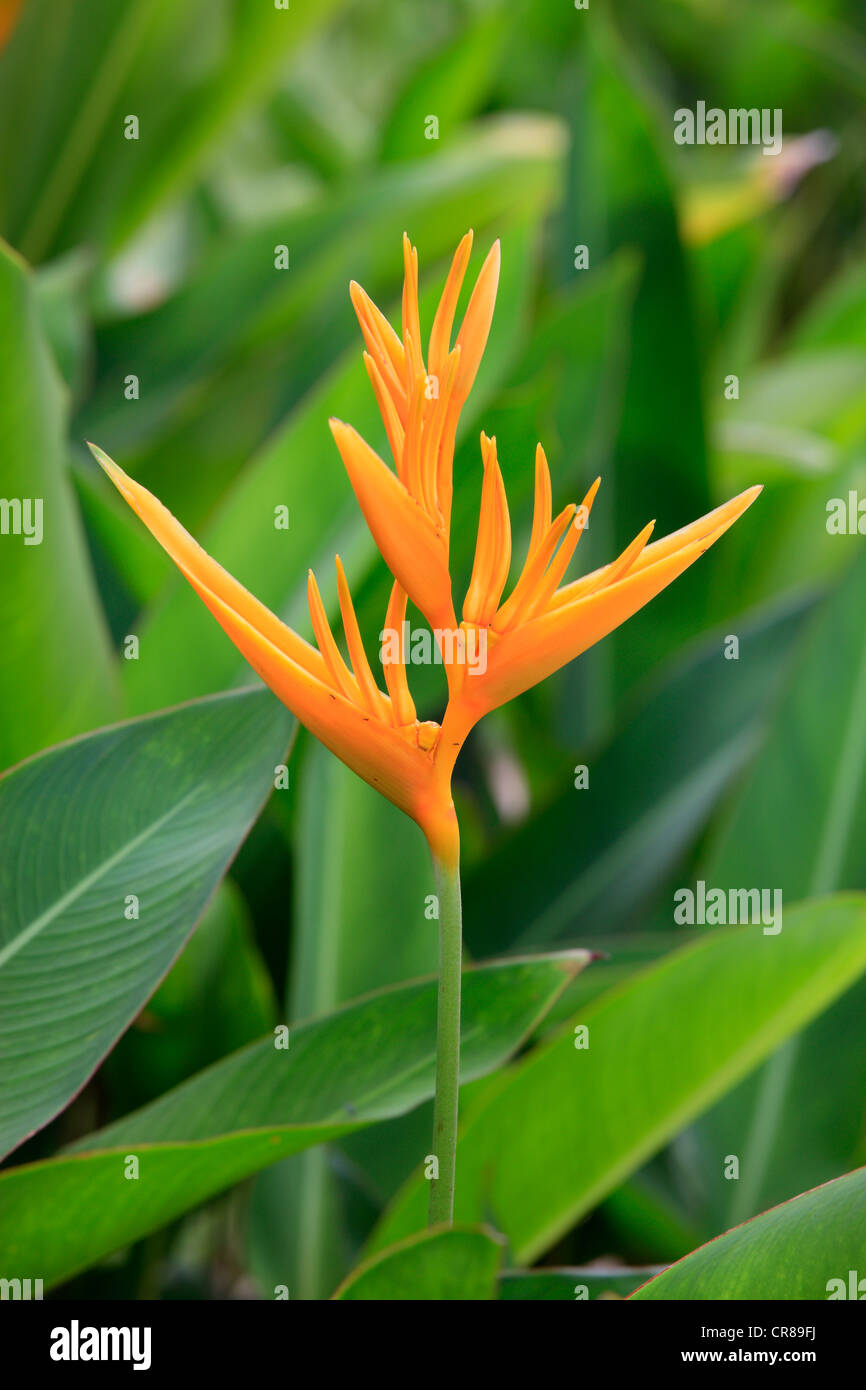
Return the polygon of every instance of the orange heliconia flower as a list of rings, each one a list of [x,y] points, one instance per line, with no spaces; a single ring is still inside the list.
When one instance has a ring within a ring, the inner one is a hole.
[[[334,637],[311,571],[308,597],[316,648],[292,631],[209,556],[153,495],[132,480],[100,450],[91,446],[99,462],[259,676],[328,748],[421,825],[435,857],[453,866],[459,842],[451,791],[453,764],[470,729],[485,714],[551,674],[617,627],[669,584],[733,524],[761,490],[750,489],[678,532],[648,545],[652,523],[613,562],[569,584],[562,584],[600,483],[596,480],[580,507],[570,504],[553,518],[550,473],[541,445],[536,452],[534,517],[526,561],[506,601],[502,599],[511,566],[511,527],[495,440],[481,434],[483,481],[475,562],[459,625],[453,603],[449,558],[453,457],[459,415],[473,384],[490,330],[499,272],[500,244],[496,242],[484,262],[452,346],[455,313],[472,246],[469,232],[457,249],[432,325],[425,364],[419,318],[417,253],[405,237],[402,337],[354,282],[350,292],[366,343],[365,361],[386,430],[396,472],[350,426],[332,419],[332,432],[372,535],[394,579],[384,630],[395,635],[398,654],[383,667],[387,694],[380,689],[367,660],[346,578],[337,558],[338,591],[348,664]],[[418,721],[406,677],[404,620],[409,597],[435,630],[448,680],[448,701],[442,724]],[[470,668],[465,653],[483,650],[487,660]]]

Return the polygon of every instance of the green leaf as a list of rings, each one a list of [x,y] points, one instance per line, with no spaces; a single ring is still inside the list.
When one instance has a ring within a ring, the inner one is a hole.
[[[366,1261],[347,1278],[332,1297],[339,1301],[433,1301],[454,1300],[467,1301],[490,1300],[496,1298],[496,1279],[503,1252],[503,1242],[492,1232],[478,1227],[459,1227],[433,1228],[404,1241]]]
[[[708,884],[723,887],[768,882],[768,873],[787,901],[847,888],[866,889],[863,847],[866,834],[866,636],[862,616],[862,597],[866,583],[866,556],[861,554],[843,580],[814,615],[789,688],[776,713],[771,734],[706,856],[700,874]],[[717,1167],[704,1188],[716,1222],[727,1226],[861,1161],[866,1067],[861,1049],[846,1042],[863,1017],[866,989],[862,984],[800,1038],[786,1045],[761,1072],[731,1096],[701,1125],[701,1145],[741,1155],[741,1180],[728,1183]]]
[[[141,152],[142,158],[123,183],[123,198],[118,197],[111,235],[113,244],[122,243],[153,210],[188,187],[218,153],[219,143],[245,110],[265,100],[289,54],[345,5],[345,0],[316,0],[315,4],[278,8],[273,4],[233,6],[231,23],[225,28],[217,62],[211,65],[211,70],[166,101],[166,78],[152,89],[154,117],[152,136]],[[207,25],[212,8],[205,5],[198,24]]]
[[[481,104],[498,70],[500,53],[506,32],[506,6],[498,5],[471,22],[462,24],[456,36],[431,57],[426,57],[419,67],[410,73],[387,117],[381,139],[380,158],[384,161],[405,160],[428,155],[438,142],[452,141],[462,122]],[[427,131],[428,114],[434,112],[438,123],[435,141],[431,141]]]
[[[0,506],[0,639],[4,656],[0,670],[0,766],[4,768],[56,740],[68,737],[111,717],[115,706],[116,681],[107,633],[99,606],[74,497],[65,472],[65,393],[42,329],[41,313],[26,267],[8,247],[0,243],[0,321],[4,325],[0,350],[0,437],[2,441],[2,502]]]
[[[696,1250],[649,1281],[630,1297],[638,1301],[673,1300],[820,1300],[863,1297],[859,1282],[863,1266],[863,1232],[866,1221],[866,1169],[860,1169],[805,1193],[750,1220]]]
[[[740,628],[740,656],[736,662],[723,660],[723,633],[704,640],[659,681],[596,756],[574,757],[559,770],[559,790],[537,812],[501,839],[467,876],[464,895],[468,938],[474,951],[482,953],[511,944],[550,945],[589,932],[594,935],[626,926],[697,836],[722,794],[756,751],[796,640],[802,630],[807,607],[802,601],[762,615]],[[574,789],[574,762],[588,763],[589,787]],[[534,873],[518,879],[508,868],[515,863],[532,864]],[[699,722],[689,717],[694,709],[702,710]]]
[[[437,971],[438,925],[424,916],[427,896],[436,890],[427,846],[415,824],[319,745],[313,742],[302,767],[294,877],[296,893],[288,1003],[288,1017],[322,1016],[347,1000],[377,989]],[[343,1184],[328,1151],[322,1145],[268,1169],[257,1181],[249,1210],[253,1268],[263,1288],[288,1283],[294,1299],[326,1298],[346,1271],[347,1241],[343,1207]],[[418,1150],[413,1149],[406,1171],[413,1168]]]
[[[178,953],[254,819],[271,784],[274,765],[283,760],[293,720],[268,692],[249,691],[216,698],[97,732],[30,759],[0,779],[0,819],[5,837],[0,881],[0,1152],[6,1153],[63,1109],[148,999]]]
[[[625,245],[639,247],[645,267],[633,309],[630,358],[617,459],[617,540],[623,546],[652,517],[658,515],[661,534],[708,509],[710,503],[700,381],[701,349],[688,270],[680,239],[674,189],[669,170],[669,139],[650,100],[644,78],[607,13],[588,28],[580,75],[585,83],[585,101],[577,103],[567,88],[573,137],[563,234],[563,277],[573,275],[574,244],[588,244],[595,259]]]
[[[3,229],[32,260],[82,242],[122,243],[163,204],[188,190],[218,152],[233,124],[248,110],[263,102],[293,50],[334,14],[340,0],[317,0],[317,4],[278,9],[273,3],[213,5],[210,0],[191,0],[181,7],[164,0],[90,0],[85,24],[78,0],[29,0],[14,38],[0,60],[0,173],[4,187],[0,211]],[[125,120],[130,112],[139,118],[138,138],[126,139]],[[22,140],[20,121],[32,135]]]
[[[777,1045],[839,996],[866,968],[866,899],[851,896],[802,905],[788,912],[779,935],[764,935],[760,927],[728,927],[711,932],[589,1005],[575,1020],[587,1026],[589,1046],[580,1050],[570,1027],[516,1065],[473,1108],[459,1139],[455,1220],[472,1221],[484,1214],[508,1237],[517,1260],[530,1261],[544,1251],[690,1120],[745,1075]],[[386,1213],[371,1242],[374,1250],[423,1226],[425,1185],[415,1178]]]
[[[323,1019],[291,1028],[289,1048],[276,1047],[279,1037],[268,1037],[215,1065],[142,1110],[80,1142],[58,1158],[0,1173],[0,1245],[16,1263],[39,1269],[47,1284],[56,1283],[115,1249],[159,1227],[218,1192],[289,1154],[408,1110],[433,1095],[437,981],[427,980],[381,992]],[[584,951],[555,956],[508,961],[467,970],[464,975],[462,1077],[467,1082],[497,1069],[515,1051],[588,957]],[[139,1159],[139,1181],[125,1178],[125,1158],[131,1154]]]
[[[178,959],[146,1007],[107,1058],[99,1077],[111,1096],[121,1098],[124,1111],[140,1107],[221,1057],[259,1038],[278,1018],[271,980],[256,947],[245,902],[230,880],[224,880]]]
[[[580,1301],[604,1298],[622,1298],[628,1296],[656,1271],[655,1269],[633,1269],[615,1265],[605,1268],[600,1264],[582,1268],[545,1268],[526,1271],[505,1271],[500,1279],[498,1296],[501,1301]]]
[[[559,129],[548,120],[527,117],[506,132],[493,123],[423,165],[375,172],[365,182],[350,181],[294,211],[230,231],[200,258],[176,292],[155,309],[103,325],[97,336],[100,377],[75,427],[82,437],[101,440],[122,463],[133,449],[136,476],[157,491],[172,510],[182,498],[206,515],[238,460],[314,387],[351,344],[360,356],[360,335],[347,292],[350,279],[358,280],[385,309],[399,295],[402,278],[401,234],[407,228],[418,241],[424,282],[441,257],[450,257],[466,229],[473,226],[482,247],[528,208],[543,206],[552,196],[561,143]],[[121,387],[131,361],[142,382],[142,397],[131,410]],[[209,466],[190,478],[175,462],[205,450]],[[288,245],[292,267],[284,273],[274,270],[274,246]]]

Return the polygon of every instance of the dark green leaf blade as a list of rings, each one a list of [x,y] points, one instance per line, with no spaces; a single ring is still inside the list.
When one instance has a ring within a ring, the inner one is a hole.
[[[0,1173],[0,1246],[52,1284],[83,1268],[101,1256],[158,1227],[230,1185],[300,1150],[412,1108],[432,1096],[435,1065],[436,980],[426,980],[380,992],[320,1020],[292,1027],[289,1048],[278,1048],[270,1036],[218,1063],[145,1108],[77,1144],[60,1157]],[[462,1079],[468,1082],[499,1068],[530,1033],[589,956],[584,951],[484,965],[464,974]],[[138,1159],[140,1180],[126,1179],[126,1157]]]
[[[217,697],[87,735],[26,761],[0,779],[0,819],[5,837],[0,880],[0,1150],[7,1152],[61,1111],[151,995],[180,950],[260,808],[287,745],[294,720],[269,692],[254,690]]]

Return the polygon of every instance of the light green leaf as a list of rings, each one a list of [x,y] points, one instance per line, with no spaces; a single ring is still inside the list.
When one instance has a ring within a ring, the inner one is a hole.
[[[782,932],[765,936],[759,926],[728,927],[709,933],[588,1006],[575,1021],[588,1027],[588,1048],[579,1049],[571,1027],[518,1063],[472,1110],[459,1139],[455,1220],[473,1221],[483,1212],[508,1237],[517,1260],[530,1261],[549,1247],[694,1116],[744,1076],[780,1042],[821,1011],[866,969],[866,899],[850,896],[806,904],[786,912]],[[396,1200],[373,1235],[375,1250],[423,1226],[425,1187],[416,1177]]]
[[[60,1157],[0,1173],[0,1247],[15,1264],[38,1269],[48,1285],[56,1283],[280,1158],[412,1108],[433,1094],[437,981],[427,980],[378,993],[317,1021],[292,1027],[287,1048],[276,1046],[280,1035],[270,1036],[215,1065],[142,1110],[83,1140]],[[516,1050],[576,972],[587,963],[587,953],[577,952],[490,964],[464,974],[462,1076],[466,1082],[497,1069]],[[127,1154],[138,1159],[139,1180],[125,1178]]]
[[[636,1301],[673,1300],[816,1300],[862,1298],[860,1279],[863,1268],[863,1232],[866,1221],[866,1170],[860,1169],[805,1193],[729,1231],[663,1271],[631,1296]]]
[[[249,691],[216,698],[97,732],[30,759],[0,779],[0,819],[5,847],[0,866],[0,1152],[7,1152],[62,1110],[148,999],[178,953],[254,819],[272,782],[274,764],[283,761],[293,720],[268,692]]]
[[[844,579],[814,614],[790,685],[778,707],[769,739],[708,851],[700,872],[706,883],[721,887],[773,883],[788,901],[847,888],[866,889],[863,849],[866,834],[866,643],[862,602],[866,581],[866,555],[861,553]],[[864,1129],[866,1070],[862,1049],[845,1043],[863,1017],[866,989],[862,984],[799,1039],[792,1040],[757,1074],[705,1119],[700,1128],[703,1145],[741,1155],[740,1181],[726,1182],[717,1167],[704,1188],[715,1222],[728,1226],[860,1162]]]
[[[272,982],[254,941],[251,922],[242,896],[229,879],[223,881],[176,963],[144,1009],[107,1058],[99,1077],[112,1097],[121,1097],[124,1111],[143,1105],[213,1062],[260,1037],[275,1022],[278,1015]]]
[[[99,439],[122,464],[134,449],[135,473],[174,509],[181,498],[197,501],[206,514],[219,494],[213,483],[225,483],[226,438],[249,453],[257,426],[262,435],[299,403],[351,344],[360,352],[360,334],[348,297],[349,280],[357,279],[385,310],[399,294],[402,277],[401,235],[405,228],[418,241],[423,283],[439,276],[438,260],[450,256],[470,225],[482,247],[528,208],[542,208],[552,195],[561,151],[561,131],[551,120],[526,117],[506,128],[493,121],[425,164],[374,172],[370,179],[327,190],[309,205],[228,233],[200,258],[176,292],[155,309],[103,325],[97,336],[100,376],[76,426],[80,436]],[[142,381],[142,395],[132,411],[119,388],[132,360]],[[209,464],[204,476],[191,478],[174,464],[205,448]],[[274,247],[286,244],[291,266],[285,273],[274,270]],[[241,414],[240,430],[230,411]],[[203,440],[191,450],[192,436]]]
[[[415,824],[319,745],[311,744],[302,766],[294,881],[296,889],[288,1017],[322,1016],[347,1000],[376,989],[437,971],[438,923],[424,916],[427,896],[436,890],[427,846]],[[263,1288],[287,1283],[295,1299],[326,1298],[345,1273],[348,1243],[342,1206],[343,1186],[326,1149],[321,1146],[267,1169],[256,1183],[249,1210],[252,1265]],[[414,1166],[417,1150],[413,1149],[406,1171]]]
[[[26,267],[8,247],[0,243],[0,490],[0,642],[4,656],[0,668],[0,766],[4,768],[52,742],[76,734],[111,717],[115,704],[115,674],[105,625],[99,606],[74,497],[65,472],[65,392],[42,329],[41,314]]]
[[[351,1274],[332,1297],[339,1301],[467,1301],[490,1300],[496,1298],[496,1278],[503,1252],[503,1242],[493,1232],[474,1227],[458,1227],[433,1228],[369,1259]]]

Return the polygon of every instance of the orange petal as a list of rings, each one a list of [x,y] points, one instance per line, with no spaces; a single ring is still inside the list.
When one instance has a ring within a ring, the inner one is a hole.
[[[464,621],[487,627],[493,620],[509,573],[511,554],[511,533],[506,494],[496,451],[496,441],[482,434],[481,439],[484,473],[477,540],[472,576],[463,607]]]
[[[386,717],[383,707],[383,697],[375,681],[365,652],[355,611],[342,563],[338,555],[336,561],[338,594],[345,635],[353,671],[360,688],[365,705],[373,716],[384,721]]]
[[[575,504],[569,504],[548,527],[546,534],[528,557],[520,576],[509,598],[496,615],[495,626],[497,632],[504,632],[513,627],[523,619],[533,601],[557,547],[576,514]]]
[[[209,609],[250,665],[275,694],[320,741],[368,782],[417,820],[419,806],[427,794],[430,777],[427,757],[392,726],[379,721],[331,689],[324,691],[320,683],[299,668],[219,597],[202,587],[195,586]]]
[[[461,349],[461,360],[455,395],[461,404],[466,400],[474,382],[487,341],[492,320],[499,278],[501,256],[499,239],[494,243],[481,269],[457,337],[457,344]]]
[[[418,260],[417,249],[412,246],[405,231],[403,237],[404,267],[404,279],[402,309],[403,323],[403,336],[406,359],[407,396],[417,376],[424,373],[424,366],[421,354],[421,338],[418,296]]]
[[[536,449],[535,468],[535,490],[532,529],[527,558],[531,558],[550,528],[552,517],[552,489],[549,468],[545,452],[539,442]]]
[[[350,285],[350,296],[370,355],[376,363],[401,422],[405,425],[407,406],[405,387],[406,360],[404,347],[389,322],[357,282],[352,281]]]
[[[748,508],[762,490],[762,486],[758,485],[748,489],[686,526],[646,546],[634,565],[634,572],[642,570],[687,545],[713,532],[720,526],[725,530]],[[607,576],[618,562],[614,561],[564,587],[555,594],[551,602],[551,607],[564,606],[596,588],[599,577]]]
[[[449,533],[453,490],[453,465],[456,433],[460,410],[459,402],[455,398],[456,383],[460,365],[460,347],[455,347],[449,356],[444,391],[441,392],[437,415],[436,466],[436,491],[437,505],[446,535]]]
[[[550,605],[544,614],[502,635],[489,649],[487,673],[475,677],[474,696],[489,711],[552,674],[612,631],[657,595],[713,544],[751,504],[761,488],[753,488],[675,535],[682,538],[678,544],[670,537],[645,549],[639,559],[623,577],[591,593],[573,597],[571,601]],[[646,563],[646,557],[655,548],[658,559]],[[561,590],[558,598],[569,590]]]
[[[421,473],[421,448],[422,420],[425,380],[424,376],[420,374],[416,377],[409,395],[409,408],[404,449],[403,470],[405,486],[415,500],[429,511],[425,497]],[[410,348],[408,355],[411,361],[411,336],[407,333],[407,343]]]
[[[397,472],[402,481],[406,481],[404,465],[405,439],[405,430],[376,360],[370,353],[364,352],[364,360],[383,421]]]
[[[136,513],[191,583],[201,582],[223,599],[280,650],[319,679],[328,682],[328,673],[325,661],[319,652],[290,629],[213,559],[203,549],[153,494],[132,479],[99,448],[90,443],[89,448],[100,465]]]
[[[525,611],[524,619],[529,619],[544,610],[558,587],[568,567],[585,528],[601,479],[597,477],[576,512],[563,541],[553,557]],[[634,556],[630,554],[623,558],[622,574],[628,568]],[[639,545],[633,554],[639,553]]]
[[[378,548],[392,574],[433,627],[455,627],[447,558],[447,549],[443,534],[398,478],[352,427],[332,418],[330,425],[357,499]]]
[[[453,258],[444,289],[434,319],[429,342],[428,355],[429,372],[440,377],[449,353],[454,319],[461,288],[469,261],[473,240],[473,233],[470,229],[463,237]]]
[[[655,519],[646,525],[643,529],[629,544],[622,553],[608,568],[581,596],[584,597],[601,587],[614,584],[634,568],[639,557],[645,549],[649,538],[655,526]]]
[[[383,669],[398,725],[409,725],[416,721],[416,711],[407,680],[405,665],[406,655],[403,638],[403,625],[406,613],[407,597],[406,591],[396,581],[392,588],[386,615],[385,626],[387,631],[397,633],[400,657],[397,662],[383,663]]]
[[[116,486],[181,570],[233,643],[269,688],[324,745],[419,823],[432,843],[440,839],[447,845],[453,810],[447,790],[438,788],[431,758],[391,725],[380,722],[332,688],[326,659],[283,624],[210,558],[158,500],[131,479],[100,450],[91,445],[93,453]]]
[[[308,573],[308,604],[315,636],[320,650],[325,660],[334,685],[348,700],[360,702],[360,691],[357,681],[346,665],[332,633],[312,568]]]

